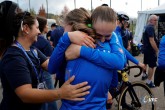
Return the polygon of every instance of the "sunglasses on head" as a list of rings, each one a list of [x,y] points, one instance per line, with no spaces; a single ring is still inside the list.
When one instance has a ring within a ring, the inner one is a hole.
[[[23,31],[23,22],[26,16],[30,16],[30,13],[26,11],[25,11],[21,21],[21,28]]]

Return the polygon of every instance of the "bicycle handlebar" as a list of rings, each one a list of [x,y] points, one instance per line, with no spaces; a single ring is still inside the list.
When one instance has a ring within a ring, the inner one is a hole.
[[[136,66],[128,66],[123,69],[122,72],[126,72],[131,69],[133,68],[137,68],[141,71],[136,75],[133,76],[136,77],[140,76],[142,72],[142,68],[140,66],[134,65]]]

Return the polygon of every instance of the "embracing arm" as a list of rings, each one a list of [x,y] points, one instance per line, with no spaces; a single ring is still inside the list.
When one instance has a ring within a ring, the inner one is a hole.
[[[67,49],[71,42],[70,41],[69,36],[68,38],[68,33],[66,33],[60,38],[59,42],[53,52],[49,60],[48,67],[48,71],[51,73],[55,73],[57,71],[61,64],[59,63],[62,63],[65,58],[64,53],[66,49]]]
[[[122,49],[119,43],[118,38],[117,40],[115,36],[111,41],[110,46],[112,51],[108,53],[109,52],[103,52],[96,49],[91,48],[84,46],[80,47],[82,46],[72,44],[67,50],[65,53],[66,57],[68,60],[73,59],[74,59],[80,56],[81,57],[99,66],[110,69],[122,69],[124,65],[124,54]]]
[[[3,63],[4,64],[3,68],[5,72],[5,77],[7,82],[9,83],[10,87],[23,102],[28,103],[38,103],[47,102],[59,99],[75,100],[80,101],[85,99],[81,97],[89,93],[88,89],[89,91],[90,86],[87,85],[87,82],[84,82],[74,85],[69,84],[74,80],[74,76],[72,76],[69,80],[65,82],[61,88],[54,90],[43,90],[32,87],[31,71],[29,70],[30,66],[29,68],[27,61],[28,62],[24,57],[25,56],[19,55],[15,56],[11,55],[13,56],[8,56],[10,57],[5,59]],[[17,62],[17,65],[14,64]]]
[[[48,69],[50,73],[55,73],[58,69],[61,64],[65,58],[65,52],[68,47],[71,43],[71,42],[75,44],[89,46],[93,48],[95,47],[93,38],[90,37],[86,34],[82,32],[78,31],[73,31],[75,32],[69,32],[64,34],[59,41],[59,44],[58,42],[57,46],[54,50],[50,58],[48,65]]]
[[[30,84],[25,84],[16,88],[15,91],[18,97],[25,103],[41,103],[48,102],[61,99],[71,100],[76,101],[81,101],[86,99],[81,97],[84,96],[88,94],[89,94],[89,92],[90,86],[87,86],[88,83],[86,82],[84,82],[74,85],[69,84],[74,80],[75,77],[73,75],[69,80],[64,83],[61,88],[53,90],[48,90],[38,89],[32,88],[32,85]]]
[[[107,53],[100,51],[99,51],[95,49],[90,48],[83,46],[81,47],[80,56],[84,58],[85,58],[85,59],[90,61],[102,67],[110,69],[122,69],[124,65],[124,59],[120,49],[116,51],[119,51],[116,53]]]

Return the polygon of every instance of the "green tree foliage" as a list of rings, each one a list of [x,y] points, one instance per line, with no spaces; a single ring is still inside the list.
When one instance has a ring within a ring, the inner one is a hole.
[[[36,16],[36,12],[35,12],[34,8],[31,8],[30,11],[31,15]]]

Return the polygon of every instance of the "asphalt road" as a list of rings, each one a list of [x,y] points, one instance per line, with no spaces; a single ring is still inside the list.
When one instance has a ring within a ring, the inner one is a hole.
[[[164,94],[163,83],[161,83],[160,87],[156,87],[151,89],[151,90],[153,93],[155,98],[157,98],[156,105],[156,110],[165,110],[165,98]],[[130,71],[130,74],[129,79],[131,82],[136,81],[142,81],[141,78],[141,76],[137,77],[138,78],[133,77],[134,73],[136,74],[138,71],[139,70],[134,69]],[[136,56],[136,57],[139,61],[143,62],[143,54],[138,55],[140,56]],[[112,110],[117,110],[117,108],[116,105],[117,107],[116,101],[117,100],[112,101],[114,102]],[[148,109],[139,109],[142,110],[150,110]],[[130,62],[130,65],[134,65],[134,64]],[[143,81],[144,83],[146,82],[144,81]]]
[[[157,98],[156,106],[156,110],[165,110],[165,98],[163,88],[163,83],[161,83],[160,87],[153,88],[152,90],[154,94],[155,98]],[[131,76],[131,74],[136,73],[136,70],[134,70],[130,72],[130,75],[129,77],[130,81],[137,81],[141,80],[141,76],[137,78],[134,78],[132,74]],[[140,55],[136,57],[136,58],[142,62],[143,55],[141,53]],[[1,83],[0,86],[0,102],[2,99],[2,92]],[[116,109],[116,104],[114,100],[114,104],[112,110],[116,110],[117,108]],[[61,103],[60,101],[57,101],[58,107],[60,107]],[[133,65],[131,62],[130,65]]]

